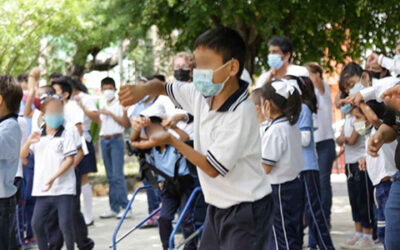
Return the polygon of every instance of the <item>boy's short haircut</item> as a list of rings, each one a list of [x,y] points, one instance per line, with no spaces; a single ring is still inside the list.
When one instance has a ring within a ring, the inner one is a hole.
[[[116,87],[116,85],[114,79],[110,77],[106,77],[102,79],[101,82],[101,88],[105,85],[112,85],[115,89]]]
[[[70,99],[73,90],[71,84],[71,79],[68,77],[62,76],[64,77],[57,78],[52,81],[51,86],[58,85],[59,85],[62,91],[62,93],[69,93],[69,95],[67,99]]]
[[[237,74],[238,79],[240,77],[244,68],[244,64],[246,59],[246,45],[241,35],[237,31],[227,27],[217,27],[209,30],[200,35],[195,42],[194,49],[199,47],[203,47],[208,48],[213,50],[222,56],[224,64],[233,58],[239,60],[239,70]]]
[[[46,85],[39,87],[39,89],[43,89],[45,94],[54,95],[55,93],[55,91],[53,87],[49,85]]]
[[[253,90],[250,94],[250,98],[256,106],[261,106],[261,102],[262,92],[263,94],[262,88],[257,88]]]
[[[271,46],[278,46],[284,54],[290,53],[290,55],[289,62],[290,62],[293,56],[293,44],[291,40],[287,37],[281,36],[275,36],[268,41],[268,47]]]
[[[0,94],[2,97],[5,103],[7,108],[10,112],[15,114],[19,112],[20,104],[23,94],[22,88],[21,88],[13,77],[8,75],[0,75]]]
[[[62,74],[58,72],[54,72],[50,74],[49,78],[52,79],[63,77],[63,74]]]
[[[161,80],[159,81],[165,82],[166,80],[164,75],[158,74],[154,74],[156,75],[152,75],[149,80],[156,79]]]
[[[24,83],[24,82],[27,83],[28,81],[28,74],[20,74],[17,76],[17,80],[19,84]]]

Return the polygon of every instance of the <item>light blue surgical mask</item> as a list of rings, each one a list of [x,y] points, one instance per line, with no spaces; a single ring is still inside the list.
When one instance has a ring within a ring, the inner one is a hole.
[[[346,104],[342,106],[341,107],[341,111],[345,114],[351,113],[350,112],[352,107],[351,104]]]
[[[225,63],[225,64],[214,70],[208,69],[194,69],[193,72],[193,83],[195,87],[203,96],[208,97],[215,96],[219,94],[222,90],[224,87],[226,82],[229,80],[230,76],[229,76],[221,83],[213,83],[213,74],[221,69],[227,65],[231,60]]]
[[[395,61],[399,61],[400,63],[400,54],[396,55],[395,54],[394,59]]]
[[[63,124],[64,120],[64,118],[62,114],[58,114],[48,115],[45,114],[43,118],[45,122],[49,127],[53,129],[57,129]]]
[[[267,62],[270,67],[273,68],[278,69],[282,67],[283,63],[283,62],[282,58],[280,54],[269,54],[268,57],[268,62]]]
[[[364,85],[361,84],[363,83],[359,82],[355,84],[351,90],[350,88],[349,95],[352,95],[357,93],[363,89],[365,88]]]

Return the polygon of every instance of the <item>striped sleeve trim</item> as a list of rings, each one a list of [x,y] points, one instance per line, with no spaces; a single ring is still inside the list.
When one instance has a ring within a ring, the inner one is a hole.
[[[215,157],[210,151],[207,151],[206,158],[209,163],[219,172],[221,176],[224,176],[230,171],[222,165]]]
[[[173,88],[172,84],[174,83],[167,83],[165,86],[165,87],[167,94],[177,108],[182,109],[181,105],[179,103],[176,99],[173,92]]]
[[[277,162],[269,159],[263,158],[262,159],[262,163],[267,165],[274,166],[276,163]]]
[[[75,149],[70,151],[66,153],[64,153],[64,155],[65,157],[73,155],[76,155],[77,154],[77,150]]]

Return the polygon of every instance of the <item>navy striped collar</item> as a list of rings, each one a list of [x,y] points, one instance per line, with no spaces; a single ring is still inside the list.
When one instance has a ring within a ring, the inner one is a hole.
[[[269,124],[265,129],[266,132],[272,125],[283,122],[288,121],[288,118],[286,116],[282,115],[276,118],[271,122]]]
[[[56,137],[61,137],[61,136],[64,131],[64,126],[60,126],[60,129],[59,127],[55,135],[53,136]],[[47,135],[46,128],[46,124],[44,124],[42,128],[41,136],[45,136]]]
[[[0,123],[6,120],[11,118],[13,119],[17,119],[18,117],[18,115],[16,114],[12,113],[10,114],[9,114],[0,118]]]
[[[220,112],[235,111],[238,106],[244,101],[248,98],[249,94],[248,92],[248,88],[249,84],[245,81],[241,80],[239,80],[239,87],[223,104],[216,112]],[[208,97],[207,100],[209,104],[210,105],[211,105],[212,97]]]

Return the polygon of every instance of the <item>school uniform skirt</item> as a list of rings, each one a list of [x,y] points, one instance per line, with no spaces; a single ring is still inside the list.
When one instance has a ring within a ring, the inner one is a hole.
[[[88,150],[88,154],[83,157],[82,161],[78,164],[78,168],[81,175],[84,175],[89,173],[93,173],[97,172],[97,163],[95,154],[95,150],[92,142],[86,141],[87,146]]]

